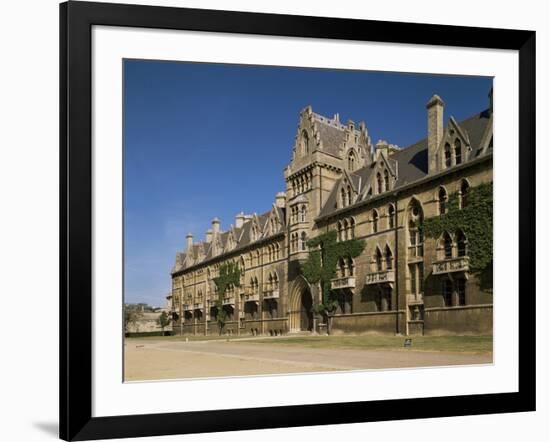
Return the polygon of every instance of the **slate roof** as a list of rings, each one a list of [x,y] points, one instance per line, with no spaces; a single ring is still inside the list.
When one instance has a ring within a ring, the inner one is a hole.
[[[335,156],[339,156],[341,147],[346,139],[346,126],[338,122],[329,119],[319,114],[313,113],[314,119],[316,123],[322,143],[322,149],[323,151]],[[355,134],[359,134],[359,131],[355,130]]]
[[[250,241],[250,231],[253,224],[253,219],[251,218],[246,220],[241,228],[233,227],[236,240],[236,244],[235,249],[241,249],[256,241]],[[191,251],[191,255],[193,259],[193,266],[199,256],[199,250],[203,250],[204,261],[214,258],[212,243],[216,240],[214,238],[210,243],[203,241],[193,244]],[[260,237],[257,241],[275,235],[269,235],[267,229],[269,217],[273,209],[256,216],[262,233]],[[176,262],[171,272],[174,273],[183,270],[191,265],[184,265],[188,252],[178,252],[176,255]],[[223,248],[226,247],[231,230],[219,232],[219,240]],[[276,207],[279,217],[282,222],[282,229],[284,229],[285,215],[284,209]]]
[[[398,178],[394,188],[395,189],[424,178],[428,173],[428,140],[425,138],[405,148],[390,154],[389,159],[394,160],[397,164]],[[468,136],[472,149],[469,159],[470,161],[480,156],[482,153],[479,147],[488,128],[490,121],[490,114],[488,109],[458,123],[460,127]],[[359,191],[360,198],[355,202],[363,201],[369,198],[367,194],[367,188],[374,166],[374,162],[350,174],[353,182],[355,176],[361,176],[361,187]],[[341,180],[335,184],[331,193],[319,215],[321,217],[328,215],[337,209],[338,185]]]

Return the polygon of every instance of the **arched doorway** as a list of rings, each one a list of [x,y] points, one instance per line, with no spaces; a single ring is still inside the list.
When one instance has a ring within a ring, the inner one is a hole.
[[[289,309],[289,332],[308,331],[313,331],[313,314],[312,310],[313,302],[311,291],[309,285],[303,277],[299,277],[293,284],[290,296]]]

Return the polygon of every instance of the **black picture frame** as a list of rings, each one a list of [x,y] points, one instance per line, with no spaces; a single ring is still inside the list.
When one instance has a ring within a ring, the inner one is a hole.
[[[535,31],[530,31],[298,16],[69,1],[60,5],[60,392],[60,437],[65,440],[83,440],[314,425],[528,411],[535,411],[535,296],[535,212]],[[519,239],[519,285],[523,294],[531,294],[519,301],[519,392],[309,405],[102,417],[92,417],[92,137],[91,31],[93,25],[151,28],[382,42],[516,50],[519,54]]]

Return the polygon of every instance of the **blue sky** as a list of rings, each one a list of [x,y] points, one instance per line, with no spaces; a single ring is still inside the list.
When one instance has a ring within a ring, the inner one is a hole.
[[[341,122],[364,120],[374,144],[379,138],[404,147],[426,137],[426,103],[435,92],[445,101],[445,119],[452,115],[459,121],[488,107],[487,95],[492,83],[491,78],[311,69],[125,60],[124,68],[125,301],[163,305],[171,285],[169,273],[177,251],[184,249],[186,233],[191,232],[196,241],[203,239],[213,217],[220,217],[224,231],[233,223],[235,214],[241,211],[262,213],[270,208],[276,193],[285,189],[283,170],[290,160],[300,110],[311,104],[314,111],[329,117],[338,111]]]

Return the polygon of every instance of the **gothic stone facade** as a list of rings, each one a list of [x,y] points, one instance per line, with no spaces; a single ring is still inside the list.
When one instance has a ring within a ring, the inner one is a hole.
[[[239,213],[229,231],[221,231],[219,219],[214,219],[204,241],[195,243],[189,233],[185,252],[178,253],[171,273],[172,285],[171,301],[175,334],[214,334],[219,332],[215,317],[216,286],[213,280],[219,273],[220,265],[230,262],[237,263],[242,271],[240,286],[229,286],[222,297],[227,318],[223,334],[276,334],[325,331],[321,317],[314,314],[311,307],[321,301],[320,286],[308,282],[299,272],[299,263],[308,258],[307,240],[330,230],[337,230],[340,241],[352,237],[366,240],[366,245],[361,255],[338,263],[337,276],[330,285],[338,294],[339,306],[332,320],[332,333],[450,334],[492,334],[492,290],[482,289],[476,276],[468,271],[467,239],[462,232],[451,232],[442,239],[424,238],[416,227],[423,219],[441,214],[449,194],[458,193],[461,204],[466,204],[469,188],[492,181],[493,130],[492,97],[490,92],[489,108],[459,123],[451,116],[445,125],[443,120],[444,102],[434,95],[427,104],[427,138],[403,149],[380,140],[373,147],[364,122],[341,124],[337,113],[332,119],[316,114],[309,106],[301,112],[291,161],[285,170],[286,191],[278,193],[270,210],[260,215]]]

